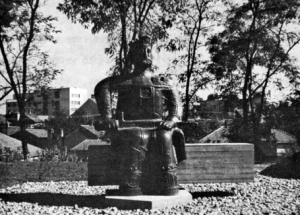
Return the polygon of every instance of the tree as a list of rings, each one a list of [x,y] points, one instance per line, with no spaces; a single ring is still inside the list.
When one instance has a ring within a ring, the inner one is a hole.
[[[42,86],[48,85],[61,71],[55,69],[53,64],[49,61],[49,55],[40,49],[40,45],[45,41],[56,42],[52,34],[58,33],[52,23],[57,19],[51,16],[45,16],[41,13],[39,11],[41,4],[40,0],[16,0],[10,1],[4,0],[0,0],[0,4],[6,6],[1,9],[1,15],[5,15],[6,19],[0,22],[0,47],[1,53],[0,76],[14,93],[18,104],[20,116],[20,127],[21,131],[24,131],[26,126],[24,121],[25,117],[26,95],[27,91],[31,89],[38,89]],[[22,140],[24,159],[27,159],[27,143]]]
[[[183,33],[169,40],[169,41],[165,46],[166,50],[171,52],[178,51],[180,52],[179,57],[174,59],[169,70],[178,70],[178,68],[185,71],[178,74],[176,74],[180,83],[184,83],[184,89],[185,93],[184,98],[184,111],[185,109],[183,120],[188,120],[190,109],[190,102],[199,90],[204,88],[215,78],[206,72],[208,61],[204,56],[205,49],[203,49],[206,43],[206,38],[221,20],[221,15],[220,6],[222,5],[221,1],[199,0],[190,0],[185,5],[174,22],[177,31]]]
[[[168,36],[166,29],[171,26],[171,21],[167,18],[167,14],[173,14],[177,12],[185,1],[186,0],[169,0],[165,1],[151,0],[124,0],[114,1],[110,0],[106,1],[95,0],[97,1],[88,0],[84,1],[78,0],[64,0],[64,3],[58,5],[58,9],[65,14],[74,23],[78,22],[86,28],[90,27],[93,34],[97,33],[102,30],[106,33],[108,33],[108,39],[109,47],[105,49],[105,53],[114,58],[116,63],[111,70],[113,75],[120,74],[125,74],[131,71],[131,65],[128,58],[128,48],[129,42],[138,38],[141,34],[146,33],[152,36],[152,41],[154,42],[164,39]]]
[[[12,21],[13,19],[13,14],[10,14],[9,12],[13,7],[13,1],[5,0],[1,0],[0,3],[0,29],[1,31],[2,27],[8,27]],[[8,85],[4,83],[0,85],[0,91],[2,94],[0,97],[0,101],[2,101],[12,90],[12,88]],[[20,2],[15,2],[18,3]]]
[[[214,93],[215,94],[209,94],[207,98],[207,100],[211,101],[209,100],[215,100],[219,99],[219,95]]]
[[[232,5],[227,19],[225,23],[225,30],[210,38],[210,51],[213,63],[209,67],[210,71],[224,84],[220,85],[220,91],[227,92],[240,91],[243,99],[243,130],[246,134],[249,130],[249,115],[251,120],[253,140],[255,144],[259,144],[260,140],[260,124],[265,102],[267,88],[272,82],[280,87],[280,82],[275,78],[277,74],[282,73],[293,82],[299,78],[299,73],[294,63],[294,61],[289,55],[291,51],[300,41],[298,22],[299,12],[299,2],[295,0],[286,1],[280,0],[275,1],[269,0],[249,0],[239,5]],[[253,100],[260,92],[260,102],[255,105]],[[258,67],[260,67],[260,72],[256,72]],[[246,139],[240,141],[247,141]]]
[[[293,135],[297,137],[298,143],[300,143],[300,91],[298,90],[297,89],[294,93],[289,96],[286,100],[281,102],[278,104],[269,104],[265,110],[264,113],[264,120],[267,127],[271,129],[273,128],[280,129]]]

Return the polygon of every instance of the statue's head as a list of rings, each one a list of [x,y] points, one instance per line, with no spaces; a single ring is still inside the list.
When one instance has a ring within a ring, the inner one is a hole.
[[[139,39],[130,43],[130,60],[136,69],[140,69],[142,70],[148,68],[150,68],[152,64],[152,54],[151,39],[152,38],[147,35],[142,35]]]

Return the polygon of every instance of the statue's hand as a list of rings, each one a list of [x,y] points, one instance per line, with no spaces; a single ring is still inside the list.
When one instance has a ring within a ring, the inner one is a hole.
[[[94,127],[97,131],[104,130],[110,130],[117,129],[118,125],[117,127],[117,121],[113,119],[106,119],[102,120],[98,119],[100,120],[96,120],[93,125],[94,125]]]
[[[163,121],[160,125],[161,128],[166,130],[170,130],[175,127],[175,123],[179,121],[177,117],[173,116],[172,117],[168,117],[165,121]]]
[[[165,120],[167,121],[163,121],[160,125],[160,129],[161,128],[165,130],[171,130],[174,126],[175,124],[176,123],[170,120]]]

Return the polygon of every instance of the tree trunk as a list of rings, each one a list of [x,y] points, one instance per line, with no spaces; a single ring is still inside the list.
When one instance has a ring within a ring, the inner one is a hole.
[[[126,24],[127,12],[128,9],[125,3],[126,2],[122,2],[120,6],[120,10],[121,28],[121,42],[120,47],[121,45],[120,54],[120,72],[122,75],[127,74],[130,72],[129,69],[127,53],[128,54],[127,34],[127,28]],[[122,66],[123,65],[125,66]]]
[[[188,75],[186,85],[185,100],[185,106],[183,121],[188,121],[189,113],[189,104],[190,100],[189,93],[190,77],[189,73]]]
[[[19,123],[20,127],[20,131],[23,136],[22,137],[22,148],[24,160],[27,160],[28,148],[27,144],[27,140],[25,136],[24,135],[26,130],[25,113],[25,108],[23,104],[21,105],[19,105],[19,110],[20,116]]]

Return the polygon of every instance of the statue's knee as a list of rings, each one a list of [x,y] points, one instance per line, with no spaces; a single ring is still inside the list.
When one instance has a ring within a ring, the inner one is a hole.
[[[160,130],[156,132],[157,139],[158,141],[167,142],[172,142],[172,131]]]

